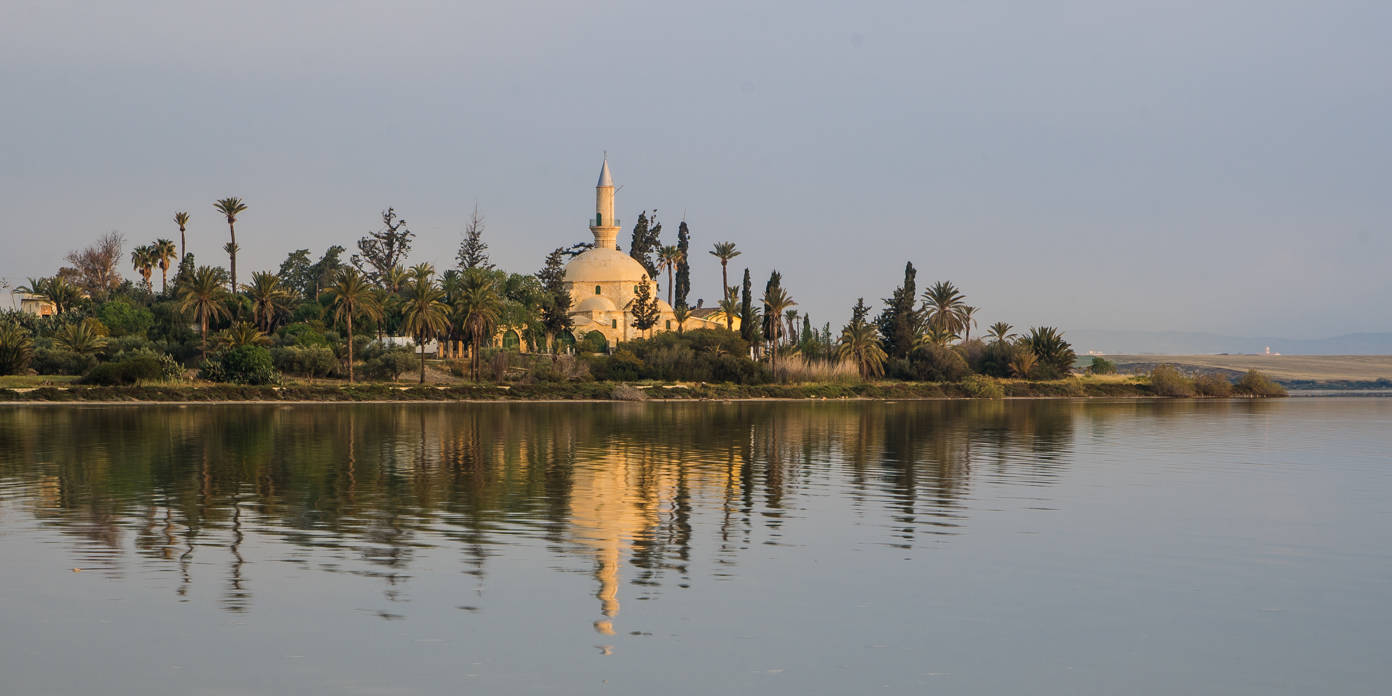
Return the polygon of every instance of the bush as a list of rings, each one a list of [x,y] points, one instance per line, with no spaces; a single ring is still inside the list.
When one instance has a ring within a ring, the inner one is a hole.
[[[647,394],[641,390],[628,385],[617,385],[611,393],[611,398],[623,401],[643,401],[648,399]]]
[[[973,398],[1000,399],[1004,397],[1004,389],[999,383],[989,377],[981,375],[967,375],[960,383],[964,391]]]
[[[33,342],[30,333],[17,324],[6,322],[0,324],[0,375],[19,374],[26,371],[33,357]]]
[[[337,370],[339,363],[332,349],[326,345],[296,345],[272,350],[272,357],[275,368],[283,373],[305,376],[312,378],[329,376]]]
[[[1262,373],[1252,370],[1245,374],[1234,386],[1234,391],[1240,394],[1261,397],[1279,397],[1288,396],[1285,388]]]
[[[909,356],[909,379],[933,382],[957,382],[970,374],[970,369],[961,355],[949,348],[930,344],[914,349]]]
[[[971,371],[976,372],[981,372],[989,346],[979,338],[961,342],[951,348],[961,356]]]
[[[272,384],[279,381],[279,376],[274,368],[270,353],[265,347],[253,345],[243,345],[228,349],[204,362],[200,369],[200,376],[210,381],[252,385]]]
[[[1116,364],[1100,356],[1094,356],[1088,368],[1089,373],[1095,375],[1108,375],[1116,373]]]
[[[96,358],[90,355],[82,354],[67,350],[50,348],[41,348],[34,350],[30,367],[42,375],[77,375],[84,374],[97,364]]]
[[[401,374],[417,366],[417,360],[410,349],[402,347],[383,349],[364,363],[364,374],[370,379],[395,381]]]
[[[1194,395],[1194,386],[1191,380],[1183,375],[1176,367],[1169,365],[1158,365],[1151,372],[1149,376],[1150,385],[1153,393],[1160,396],[1175,397],[1188,397]]]
[[[165,366],[159,358],[152,353],[136,353],[121,360],[99,364],[90,370],[80,381],[85,384],[104,385],[108,386],[137,384],[150,381],[159,381],[165,379]]]
[[[108,328],[110,337],[134,336],[145,337],[147,332],[155,323],[155,316],[148,307],[132,304],[124,299],[116,299],[101,305],[96,312],[96,317]]]
[[[1017,343],[1009,341],[998,341],[987,345],[979,360],[977,365],[972,366],[976,371],[989,376],[1000,378],[1009,378],[1013,376],[1010,364],[1029,349]]]
[[[1223,377],[1212,374],[1197,375],[1193,380],[1194,389],[1198,395],[1209,397],[1227,397],[1232,395],[1233,389],[1233,384]]]

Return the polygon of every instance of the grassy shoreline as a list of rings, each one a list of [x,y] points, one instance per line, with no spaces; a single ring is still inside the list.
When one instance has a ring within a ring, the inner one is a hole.
[[[429,385],[407,385],[392,383],[353,384],[296,384],[281,386],[247,386],[224,384],[171,384],[136,386],[93,386],[71,385],[0,386],[0,402],[13,404],[95,402],[101,403],[324,402],[412,402],[573,401],[782,400],[841,399],[881,400],[990,398],[977,395],[961,383],[927,383],[893,382],[742,385],[725,383],[642,383],[584,382],[576,383]],[[1144,378],[1079,378],[1049,381],[998,380],[1005,398],[1169,398],[1156,393]]]

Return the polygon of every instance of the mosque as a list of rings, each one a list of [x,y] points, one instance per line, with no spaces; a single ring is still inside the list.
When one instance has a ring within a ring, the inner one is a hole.
[[[616,239],[621,228],[619,219],[615,217],[615,188],[606,156],[596,185],[596,210],[588,225],[594,239],[594,246],[574,258],[565,268],[564,282],[572,297],[571,314],[574,335],[577,339],[594,341],[590,334],[599,334],[610,347],[620,342],[642,337],[642,332],[633,327],[632,304],[639,285],[645,283],[658,304],[659,318],[652,329],[653,333],[677,330],[679,326],[671,305],[660,299],[657,285],[642,265],[628,254],[617,250]],[[693,310],[680,328],[726,328],[725,317],[718,309],[701,307]],[[738,317],[733,323],[738,327]]]

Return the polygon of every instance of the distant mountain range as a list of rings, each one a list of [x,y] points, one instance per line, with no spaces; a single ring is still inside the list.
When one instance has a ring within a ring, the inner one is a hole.
[[[1079,354],[1095,351],[1111,354],[1154,354],[1169,355],[1235,353],[1263,353],[1269,347],[1272,352],[1293,355],[1392,355],[1392,333],[1356,333],[1321,339],[1294,339],[1275,337],[1241,337],[1204,333],[1132,331],[1068,331],[1065,335]]]

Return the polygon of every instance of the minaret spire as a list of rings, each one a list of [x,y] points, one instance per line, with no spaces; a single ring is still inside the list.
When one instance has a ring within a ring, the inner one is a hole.
[[[616,240],[620,225],[619,221],[614,214],[614,196],[615,190],[607,160],[606,150],[596,189],[596,210],[595,215],[590,222],[590,228],[595,238],[595,248],[615,249]]]

